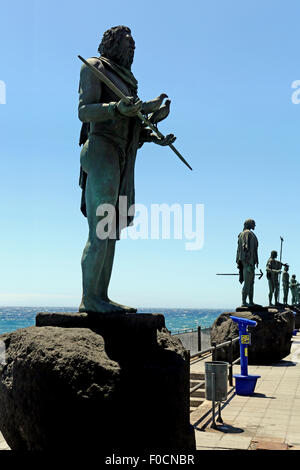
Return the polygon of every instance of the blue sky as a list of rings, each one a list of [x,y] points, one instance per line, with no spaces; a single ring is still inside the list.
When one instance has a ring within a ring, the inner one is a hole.
[[[146,101],[165,91],[172,101],[170,117],[159,127],[163,133],[173,132],[177,137],[176,145],[194,169],[191,173],[169,149],[147,144],[139,152],[136,167],[136,202],[149,206],[153,203],[205,204],[205,241],[201,251],[185,251],[184,240],[123,240],[118,243],[110,290],[111,298],[122,303],[143,307],[234,307],[241,303],[241,287],[236,277],[217,277],[216,272],[236,272],[235,259],[237,237],[246,218],[255,218],[259,244],[260,267],[263,271],[271,250],[280,248],[280,236],[284,236],[283,261],[289,262],[292,273],[300,275],[299,239],[299,136],[300,106],[292,103],[292,81],[299,79],[299,22],[300,4],[296,1],[219,0],[175,2],[167,0],[148,3],[134,1],[123,2],[35,0],[5,2],[1,9],[0,49],[1,53],[0,78],[6,85],[6,104],[0,106],[1,144],[1,230],[0,305],[78,306],[81,298],[81,254],[87,238],[87,222],[79,211],[80,191],[78,186],[79,158],[78,136],[80,128],[77,112],[80,63],[76,55],[95,56],[103,32],[111,26],[122,24],[130,26],[136,43],[133,71],[139,82],[139,97]],[[269,297],[266,276],[255,283],[255,302],[266,304]]]

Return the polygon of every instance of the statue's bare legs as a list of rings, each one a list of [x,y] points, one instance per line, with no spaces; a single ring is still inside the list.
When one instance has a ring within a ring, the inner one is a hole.
[[[245,265],[243,270],[244,284],[242,291],[242,306],[244,307],[251,306],[255,305],[253,301],[254,281],[254,273],[255,269],[254,267]],[[249,303],[247,303],[247,296],[249,299]]]
[[[120,177],[119,158],[118,153],[114,147],[100,138],[94,138],[92,143],[93,151],[92,155],[82,152],[82,158],[81,163],[84,169],[88,174],[85,194],[87,211],[87,216],[89,227],[89,237],[83,252],[81,264],[82,264],[83,293],[82,300],[79,309],[80,312],[99,312],[103,313],[112,312],[133,312],[137,310],[111,301],[108,297],[108,288],[110,280],[114,258],[115,250],[116,237],[114,233],[114,219],[105,229],[112,237],[100,238],[97,234],[97,225],[105,216],[97,215],[97,209],[103,204],[109,204],[113,207],[116,207],[118,197]]]
[[[286,288],[285,284],[283,288],[284,292],[284,297],[283,302],[286,306],[288,303],[288,285]]]
[[[104,265],[102,271],[99,284],[99,288],[101,293],[101,298],[103,298],[110,306],[120,308],[128,312],[136,312],[137,309],[130,307],[111,301],[108,296],[108,288],[111,276],[114,257],[115,251],[116,240],[112,239],[109,239],[107,244],[106,257]]]
[[[83,296],[79,311],[110,312],[136,312],[136,309],[119,304],[110,300],[107,293],[111,275],[114,257],[115,247],[116,240],[107,239],[92,243],[88,241],[82,257],[83,287]],[[98,273],[98,275],[92,274],[94,273]]]
[[[82,258],[83,291],[82,301],[78,311],[104,312],[103,313],[115,311],[116,312],[120,312],[123,310],[117,307],[113,308],[112,307],[101,294],[102,287],[101,284],[101,275],[106,259],[108,240],[97,240],[93,237],[89,237],[88,241],[85,247]]]
[[[271,280],[269,280],[269,306],[279,305],[278,304],[279,288],[279,284],[273,284],[275,283]],[[273,293],[274,295],[275,304],[272,303]]]

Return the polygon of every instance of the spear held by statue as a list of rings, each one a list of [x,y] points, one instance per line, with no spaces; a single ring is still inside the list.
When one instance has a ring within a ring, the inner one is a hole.
[[[119,98],[124,100],[128,104],[132,104],[131,100],[127,96],[104,74],[94,66],[88,62],[82,57],[78,55],[79,59],[94,73],[97,78],[107,85]],[[136,116],[153,131],[154,131],[161,141],[166,137],[158,130],[156,125],[148,119],[139,111]],[[173,151],[188,168],[192,170],[191,166],[188,163],[174,146],[171,142],[169,146]],[[155,121],[163,120],[159,118]],[[168,112],[168,109],[165,110]]]

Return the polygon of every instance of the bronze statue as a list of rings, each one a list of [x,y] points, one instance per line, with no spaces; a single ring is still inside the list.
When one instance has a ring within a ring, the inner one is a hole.
[[[253,298],[254,290],[255,270],[255,266],[258,267],[258,241],[256,236],[252,230],[254,230],[256,225],[254,219],[247,219],[244,224],[244,229],[238,236],[238,243],[236,259],[237,264],[240,274],[239,279],[240,283],[244,283],[242,291],[242,306],[254,306]],[[247,298],[249,299],[249,303],[247,303]]]
[[[120,238],[121,230],[132,223],[133,215],[128,216],[128,208],[134,204],[134,169],[137,150],[146,142],[153,142],[160,145],[172,145],[175,139],[172,133],[162,139],[145,126],[138,116],[141,112],[146,115],[157,111],[166,95],[162,94],[155,99],[144,103],[137,99],[137,81],[131,71],[135,48],[135,44],[129,28],[124,26],[117,26],[105,31],[98,50],[101,57],[91,57],[87,62],[97,68],[112,81],[127,98],[120,100],[117,95],[94,75],[86,64],[82,66],[80,75],[78,115],[83,124],[80,139],[82,147],[80,159],[81,164],[80,183],[82,190],[81,210],[88,220],[89,228],[89,236],[82,257],[83,294],[79,311],[96,312],[134,312],[136,309],[113,302],[108,298],[108,290],[113,264],[116,239]],[[106,237],[99,237],[97,226],[104,217],[103,211],[99,211],[99,207],[105,208],[107,204],[114,207],[116,216],[114,220],[107,224]],[[119,196],[126,197],[126,210],[119,208]]]
[[[286,264],[281,262],[277,260],[277,251],[273,250],[269,259],[266,266],[267,276],[269,287],[269,305],[272,306],[272,298],[274,293],[275,305],[278,305],[279,285],[279,274],[280,276],[282,266],[286,266]]]
[[[288,304],[288,300],[289,284],[289,277],[290,277],[288,272],[289,270],[289,266],[287,263],[284,268],[284,270],[282,276],[283,295],[283,302],[286,306]]]
[[[296,279],[296,275],[292,275],[291,278],[290,284],[290,288],[292,296],[292,305],[297,305],[299,302],[299,289],[298,291],[299,284]]]

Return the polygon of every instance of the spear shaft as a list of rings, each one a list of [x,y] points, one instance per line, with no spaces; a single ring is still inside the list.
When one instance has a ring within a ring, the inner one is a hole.
[[[97,77],[99,79],[107,85],[119,98],[124,100],[128,104],[132,104],[131,100],[107,77],[99,70],[95,67],[89,63],[82,57],[79,54],[78,57]],[[160,139],[164,139],[165,137],[157,128],[157,127],[152,124],[141,112],[137,112],[137,117],[144,123],[153,131],[155,132]],[[173,151],[188,168],[192,170],[191,166],[188,163],[174,146],[173,144],[169,144],[169,146]]]
[[[239,276],[239,273],[218,273],[215,275],[224,276]],[[259,278],[260,280],[263,275],[263,271],[262,273],[261,269],[259,273],[255,273],[254,276],[259,276]]]

